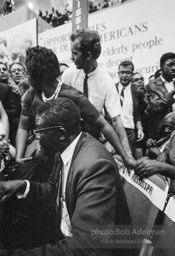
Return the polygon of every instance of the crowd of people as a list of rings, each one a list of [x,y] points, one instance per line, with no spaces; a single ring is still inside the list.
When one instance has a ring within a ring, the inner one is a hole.
[[[50,14],[47,9],[45,12],[39,9],[39,16],[52,26],[55,27],[62,25],[71,21],[72,15],[72,7],[70,7],[68,3],[64,6],[63,6],[62,10],[55,10],[55,8],[53,6]],[[103,9],[104,8],[110,7],[115,5],[120,4],[128,0],[109,0],[99,1],[95,3],[94,2],[94,1],[89,0],[89,13],[95,12]]]
[[[62,25],[71,21],[72,15],[72,6],[69,6],[69,3],[67,3],[59,10],[58,10],[53,7],[52,8],[50,13],[47,9],[46,11],[40,10],[39,11],[38,15],[48,23],[52,26],[55,27]],[[115,5],[120,4],[127,1],[128,0],[112,0],[96,1],[94,4],[94,1],[90,0],[89,1],[89,13],[95,12],[100,10],[104,8],[110,7]],[[13,0],[5,0],[3,8],[3,15],[6,15],[10,13],[15,11],[15,4]]]
[[[3,6],[3,13],[1,14],[6,15],[10,13],[15,11],[15,4],[13,0],[5,0]]]
[[[157,174],[163,175],[174,181],[175,175],[174,146],[175,132],[175,89],[174,85],[175,73],[175,53],[169,52],[160,56],[160,69],[145,85],[143,75],[134,71],[134,64],[130,61],[122,61],[118,67],[119,82],[115,84],[108,72],[99,66],[97,61],[101,53],[100,37],[97,31],[81,29],[71,34],[71,45],[72,59],[75,65],[71,67],[58,61],[57,57],[52,50],[39,46],[28,48],[26,52],[25,66],[19,62],[13,63],[9,66],[2,62],[0,64],[0,125],[1,180],[0,185],[0,226],[1,230],[0,239],[0,255],[35,255],[39,256],[62,255],[122,255],[138,255],[137,249],[112,246],[103,242],[111,237],[106,233],[101,236],[92,232],[96,228],[104,230],[110,228],[132,226],[130,215],[119,172],[118,162],[122,163],[128,170],[133,169],[141,179]],[[13,168],[9,168],[11,162]],[[7,167],[9,172],[7,177]]]

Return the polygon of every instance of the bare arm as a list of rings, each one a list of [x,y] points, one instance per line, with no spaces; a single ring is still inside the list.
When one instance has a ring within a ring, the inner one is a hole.
[[[9,128],[10,130],[9,124],[8,117],[5,111],[1,102],[0,103],[0,114],[1,122],[4,128],[5,132],[5,140],[7,141],[9,137]]]
[[[120,156],[121,156],[123,160],[125,165],[128,167],[134,167],[136,162],[133,158],[128,156],[117,134],[109,123],[100,115],[100,116],[97,120],[95,124],[99,127],[101,131],[106,138],[111,144],[115,149]]]
[[[129,156],[132,156],[131,150],[129,144],[127,136],[125,129],[123,125],[123,123],[120,116],[119,115],[113,118],[112,119],[112,123],[115,130],[118,135],[119,138],[125,150]]]
[[[136,174],[142,178],[146,178],[155,174],[160,174],[165,176],[171,178],[175,179],[175,166],[174,166],[170,164],[157,161],[149,159],[150,158],[144,157],[137,161],[137,165],[135,169]]]
[[[24,156],[25,151],[27,143],[28,137],[29,132],[27,128],[29,120],[30,119],[24,116],[21,116],[18,129],[16,137],[16,161],[19,162]]]

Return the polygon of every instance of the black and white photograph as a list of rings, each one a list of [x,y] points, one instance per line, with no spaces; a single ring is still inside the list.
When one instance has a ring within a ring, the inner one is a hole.
[[[0,256],[175,256],[175,250],[175,37],[175,0],[10,0],[0,0]]]

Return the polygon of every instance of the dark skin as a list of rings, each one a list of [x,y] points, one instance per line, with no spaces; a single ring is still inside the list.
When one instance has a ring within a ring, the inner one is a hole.
[[[132,168],[135,166],[136,162],[132,157],[128,156],[120,141],[120,140],[117,134],[114,130],[109,124],[103,117],[101,114],[97,120],[96,119],[95,125],[100,128],[101,131],[107,139],[116,150],[122,158],[127,168]],[[28,131],[25,129],[23,129],[23,124],[24,122],[28,123],[29,121],[27,117],[23,116],[21,116],[20,123],[17,134],[16,146],[17,150],[16,159],[17,162],[21,162],[23,161],[24,153],[24,149],[27,141],[28,135]],[[56,78],[54,79],[49,81],[49,87],[47,82],[43,79],[41,82],[43,91],[47,97],[50,97],[53,93],[58,83]],[[31,77],[30,73],[28,78],[31,85],[35,88],[35,81],[32,76]]]
[[[175,166],[174,166],[170,164],[161,162],[156,160],[152,160],[147,157],[142,157],[137,161],[137,165],[135,169],[135,172],[141,179],[150,177],[151,176],[155,174],[160,174],[168,177],[171,178],[175,179]]]
[[[64,128],[62,131],[58,130],[50,131],[46,133],[44,132],[40,134],[38,134],[37,138],[38,138],[40,142],[41,148],[46,155],[51,152],[54,156],[57,153],[62,153],[72,142],[76,137],[79,134],[71,135],[67,136],[67,132]],[[25,190],[27,185],[26,181],[22,180],[14,180],[12,181],[1,181],[0,184],[0,204],[2,204],[5,202],[14,195],[19,192],[23,194]],[[43,121],[43,119],[37,116],[36,121],[36,127],[40,129],[45,127],[46,126]],[[57,141],[60,143],[55,143],[55,141]]]
[[[175,77],[175,59],[168,59],[168,61],[167,59],[161,68],[162,70],[162,75],[165,80],[169,82],[171,82]]]

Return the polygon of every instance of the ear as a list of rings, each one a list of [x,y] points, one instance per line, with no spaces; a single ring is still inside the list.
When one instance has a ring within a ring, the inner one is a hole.
[[[67,137],[67,132],[65,128],[60,128],[59,131],[59,139],[60,141],[64,141]]]
[[[87,60],[90,60],[92,57],[92,55],[90,51],[88,51],[87,56]]]

